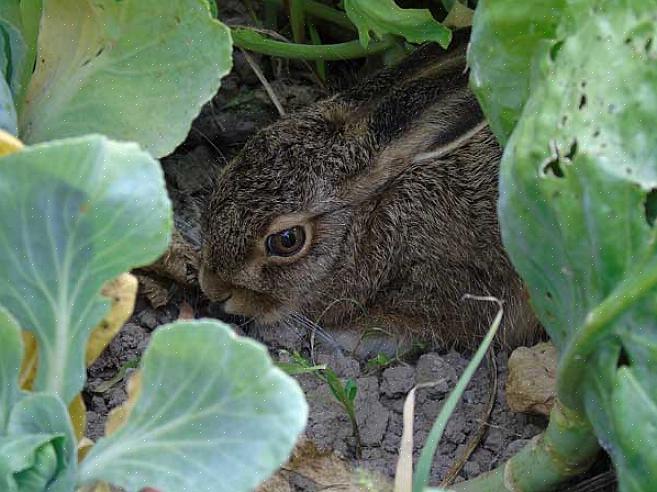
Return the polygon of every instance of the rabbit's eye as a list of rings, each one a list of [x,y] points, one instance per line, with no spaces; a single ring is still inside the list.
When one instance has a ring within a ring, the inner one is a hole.
[[[287,257],[291,256],[299,252],[304,247],[306,236],[303,226],[296,226],[270,235],[266,239],[266,247],[269,255]]]

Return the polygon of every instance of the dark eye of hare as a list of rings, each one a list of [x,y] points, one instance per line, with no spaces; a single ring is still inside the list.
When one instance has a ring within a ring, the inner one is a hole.
[[[296,226],[270,235],[266,238],[266,247],[269,255],[288,257],[294,255],[302,249],[305,243],[306,235],[303,227],[300,226]]]

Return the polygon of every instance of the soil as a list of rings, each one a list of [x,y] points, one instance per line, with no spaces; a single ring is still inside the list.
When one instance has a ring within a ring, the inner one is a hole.
[[[333,397],[327,385],[311,374],[296,376],[310,403],[310,417],[305,435],[320,449],[330,449],[351,462],[355,467],[380,473],[389,478],[394,476],[402,429],[402,407],[407,393],[418,382],[439,381],[439,385],[419,391],[417,396],[414,441],[418,453],[437,414],[472,355],[449,350],[420,354],[392,362],[385,367],[369,367],[367,361],[336,353],[332,348],[316,347],[311,353],[308,333],[259,331],[235,326],[238,330],[267,344],[273,359],[284,360],[295,350],[318,363],[326,363],[342,378],[354,378],[358,389],[355,406],[362,445],[360,457],[347,414]],[[242,53],[236,51],[233,72],[223,80],[221,91],[205,107],[194,123],[187,140],[170,156],[162,160],[170,195],[174,203],[176,226],[186,240],[196,247],[200,244],[199,225],[200,211],[214,174],[236,153],[247,138],[258,128],[275,120],[279,114]],[[464,453],[470,438],[484,425],[487,432],[460,472],[457,480],[471,478],[495,467],[522,447],[545,428],[546,418],[513,413],[506,406],[504,394],[508,354],[502,352],[495,355],[497,393],[490,418],[484,416],[492,385],[489,368],[485,362],[478,370],[448,424],[433,465],[431,483],[439,483],[456,460]],[[166,289],[164,305],[154,308],[143,293],[139,295],[133,315],[102,355],[89,369],[84,395],[88,410],[88,436],[95,440],[103,434],[104,423],[109,411],[126,399],[125,382],[146,346],[154,329],[183,315],[196,317],[213,316],[215,312],[194,287],[163,283]],[[287,112],[309,104],[330,92],[317,84],[304,64],[268,60],[251,55],[269,76],[272,88]]]

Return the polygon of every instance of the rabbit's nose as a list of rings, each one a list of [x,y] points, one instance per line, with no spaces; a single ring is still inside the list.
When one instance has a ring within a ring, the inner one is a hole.
[[[213,272],[205,266],[201,266],[199,273],[199,282],[201,289],[208,298],[212,301],[223,303],[227,301],[232,295],[232,290],[230,284],[222,280],[220,276]]]

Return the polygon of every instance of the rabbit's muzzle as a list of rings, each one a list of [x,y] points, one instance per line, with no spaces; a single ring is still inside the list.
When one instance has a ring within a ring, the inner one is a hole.
[[[263,324],[272,323],[278,320],[282,315],[280,314],[281,304],[266,294],[241,287],[225,281],[217,274],[202,265],[199,272],[199,283],[202,290],[211,301],[221,304],[224,312],[228,314],[243,316],[249,318],[255,318]]]

